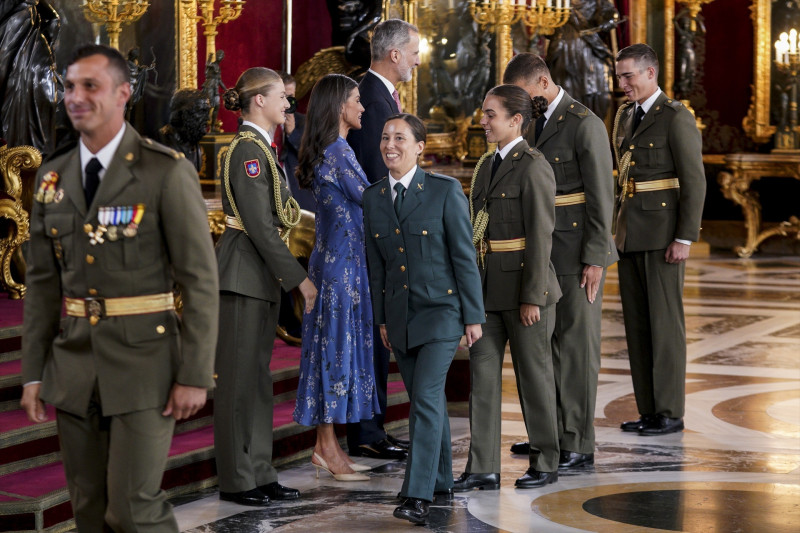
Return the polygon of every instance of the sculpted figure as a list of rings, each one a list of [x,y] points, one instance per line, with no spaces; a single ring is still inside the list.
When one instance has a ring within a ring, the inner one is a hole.
[[[137,47],[131,49],[128,53],[127,61],[130,74],[131,96],[127,108],[127,115],[129,116],[135,104],[143,97],[145,88],[147,83],[148,72],[155,71],[157,76],[155,69],[155,59],[148,65],[142,65],[139,61],[140,49]]]
[[[160,129],[161,142],[182,153],[194,164],[196,169],[200,170],[201,163],[200,150],[198,144],[200,140],[208,131],[208,119],[211,106],[207,97],[202,91],[193,89],[182,89],[175,93],[170,102],[170,112],[169,123]]]
[[[207,97],[211,105],[210,120],[210,132],[220,132],[217,121],[220,103],[219,89],[221,88],[227,92],[227,88],[222,81],[220,63],[224,58],[224,50],[217,50],[215,59],[213,54],[210,54],[208,60],[205,71],[205,80],[201,89]]]

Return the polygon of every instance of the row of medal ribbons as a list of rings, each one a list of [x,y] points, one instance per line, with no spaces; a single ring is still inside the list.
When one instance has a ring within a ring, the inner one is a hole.
[[[110,241],[116,241],[122,236],[131,238],[137,235],[138,227],[141,222],[145,209],[145,204],[137,204],[132,206],[116,206],[100,207],[98,211],[98,220],[99,224],[97,231],[103,232]]]

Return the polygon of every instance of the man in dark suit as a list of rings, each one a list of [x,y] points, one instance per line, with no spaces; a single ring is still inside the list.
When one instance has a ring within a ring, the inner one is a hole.
[[[301,208],[312,212],[316,211],[316,202],[311,190],[301,188],[295,173],[298,163],[298,156],[306,121],[306,115],[296,110],[290,113],[287,111],[285,123],[276,128],[275,136],[279,161],[284,170],[288,186],[293,198],[296,199]],[[285,88],[286,96],[294,98],[296,93],[296,80],[290,73],[280,72],[281,77]]]
[[[401,111],[399,96],[395,84],[411,80],[413,69],[419,65],[419,33],[417,27],[398,19],[390,19],[379,24],[375,28],[371,44],[371,64],[369,70],[359,85],[360,98],[365,110],[362,116],[362,126],[360,130],[351,129],[347,139],[371,184],[387,176],[388,172],[380,152],[380,141],[385,121],[388,117]],[[387,403],[387,385],[390,353],[376,341],[374,359],[376,384],[381,412],[371,420],[348,425],[347,437],[349,453],[353,455],[393,459],[403,459],[409,442],[387,435],[383,427]]]
[[[552,353],[558,403],[559,469],[594,463],[594,414],[601,357],[601,318],[603,286],[606,268],[618,258],[611,236],[611,223],[614,201],[614,191],[611,153],[604,124],[596,115],[553,82],[545,61],[535,54],[523,53],[515,56],[509,63],[504,74],[504,82],[519,85],[533,97],[540,96],[548,100],[548,109],[528,131],[528,142],[542,152],[552,167],[556,181],[556,215],[551,257],[563,295],[556,306],[555,329],[552,341]],[[512,445],[512,453],[529,454],[528,442]]]
[[[194,167],[181,154],[139,136],[123,118],[130,91],[127,64],[117,50],[96,44],[79,48],[66,70],[64,99],[69,118],[80,135],[79,145],[56,153],[39,171],[32,213],[26,280],[28,285],[23,330],[23,406],[32,422],[46,421],[43,400],[55,405],[63,460],[77,526],[80,531],[179,531],[171,509],[160,487],[175,421],[192,416],[206,401],[207,389],[213,387],[214,348],[217,340],[218,278],[205,207]],[[179,286],[184,301],[183,321],[174,313],[173,286]],[[68,315],[61,320],[62,298]]]
[[[619,51],[616,64],[616,77],[629,102],[618,111],[612,137],[619,171],[615,242],[619,252],[619,282],[633,386],[640,419],[622,424],[621,430],[647,435],[659,435],[682,431],[685,402],[686,340],[682,296],[685,266],[691,243],[698,240],[706,187],[702,156],[702,139],[692,114],[681,103],[666,96],[658,86],[658,60],[654,51],[646,44],[636,44]]]

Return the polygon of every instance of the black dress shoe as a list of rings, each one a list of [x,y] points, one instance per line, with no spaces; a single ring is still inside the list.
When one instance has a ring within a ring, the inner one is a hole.
[[[433,503],[440,503],[449,502],[453,501],[454,497],[454,493],[452,488],[449,489],[434,491],[433,498],[434,498]]]
[[[583,465],[590,465],[594,464],[594,453],[585,454],[563,450],[560,453],[559,468],[571,468]]]
[[[386,435],[386,439],[389,443],[398,448],[407,452],[411,441],[408,440],[397,438],[387,433]]]
[[[270,498],[257,488],[246,491],[238,492],[220,492],[219,496],[220,500],[233,502],[245,506],[267,506],[270,502]]]
[[[623,422],[620,427],[622,431],[627,432],[638,432],[644,427],[652,423],[656,419],[656,415],[649,414],[647,415],[640,415],[639,419],[632,421]]]
[[[470,473],[464,472],[458,479],[454,480],[453,492],[467,492],[475,489],[486,490],[498,490],[500,487],[500,473]]]
[[[639,434],[646,436],[654,436],[668,434],[683,431],[684,427],[683,418],[671,418],[661,415],[657,415],[656,419],[649,424],[645,425],[639,430]]]
[[[536,470],[531,466],[522,477],[517,479],[515,483],[515,488],[525,489],[542,487],[549,484],[554,483],[558,480],[558,472],[541,472]]]
[[[528,442],[518,442],[511,446],[510,450],[512,454],[525,455],[530,455],[530,446]]]
[[[273,500],[289,500],[298,499],[300,495],[299,491],[296,489],[286,487],[281,485],[277,481],[266,485],[259,486],[258,489],[259,490]]]
[[[396,508],[393,513],[394,517],[407,520],[415,524],[426,524],[429,513],[429,502],[416,498],[406,498],[402,505]]]
[[[370,444],[363,444],[350,451],[350,456],[360,456],[373,458],[397,460],[402,460],[407,456],[406,451],[399,448],[393,445],[385,438]]]

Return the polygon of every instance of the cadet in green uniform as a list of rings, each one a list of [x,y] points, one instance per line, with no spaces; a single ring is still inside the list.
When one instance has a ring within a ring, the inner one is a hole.
[[[552,81],[548,67],[541,57],[530,53],[521,53],[512,58],[504,72],[504,82],[518,85],[527,91],[532,98],[537,96],[547,98],[548,109],[528,132],[528,142],[542,152],[552,167],[556,181],[556,217],[551,256],[562,293],[556,308],[555,328],[552,345],[557,392],[560,454],[559,467],[566,468],[594,463],[595,432],[593,424],[601,356],[601,320],[603,287],[606,268],[619,258],[611,237],[611,224],[614,201],[614,188],[611,153],[604,124],[599,118]],[[512,446],[513,453],[528,453],[527,442]]]
[[[693,116],[681,103],[666,96],[657,86],[658,60],[654,51],[646,44],[635,44],[620,51],[617,57],[616,75],[629,103],[621,108],[616,116],[612,141],[616,152],[619,174],[615,241],[620,254],[619,281],[632,379],[640,419],[622,424],[622,430],[648,435],[660,435],[684,430],[686,343],[682,296],[685,265],[691,242],[698,240],[706,187],[702,156],[702,140]]]
[[[251,506],[267,505],[271,499],[293,499],[299,497],[299,491],[278,484],[276,471],[272,465],[273,419],[273,391],[270,364],[280,305],[280,288],[289,291],[298,286],[304,298],[306,313],[313,308],[316,292],[304,269],[293,256],[287,246],[290,231],[299,221],[300,209],[290,194],[283,174],[271,145],[270,132],[285,120],[285,111],[289,106],[280,76],[271,69],[250,68],[241,75],[234,88],[225,92],[224,101],[226,108],[234,111],[241,110],[243,121],[224,158],[222,203],[227,227],[217,246],[220,281],[220,333],[216,358],[217,386],[214,409],[215,448],[221,499]]]
[[[531,445],[529,470],[515,482],[518,488],[533,488],[556,482],[559,457],[555,382],[551,349],[551,339],[555,324],[555,305],[561,294],[550,257],[555,217],[555,180],[552,169],[540,152],[522,138],[534,115],[534,103],[522,88],[512,85],[502,85],[489,90],[483,105],[484,116],[481,121],[489,142],[497,142],[497,153],[484,155],[476,167],[470,194],[470,200],[487,317],[483,337],[470,348],[471,379],[470,410],[471,442],[466,471],[455,482],[454,491],[461,492],[475,489],[499,489],[501,423],[502,371],[505,348],[509,341],[524,420]]]
[[[80,136],[79,145],[56,154],[40,168],[36,182],[27,259],[27,290],[23,330],[23,406],[32,422],[46,421],[43,400],[54,405],[65,470],[77,527],[82,532],[178,532],[178,526],[160,485],[176,420],[191,416],[205,404],[207,389],[213,387],[213,347],[216,343],[218,300],[217,276],[205,207],[194,167],[180,154],[142,137],[123,119],[130,92],[128,65],[118,51],[99,44],[79,47],[66,70],[64,99],[68,116]],[[177,284],[185,302],[182,321],[175,314],[172,290]],[[68,315],[62,320],[62,299]]]

